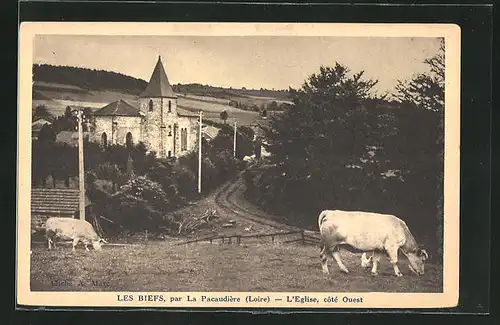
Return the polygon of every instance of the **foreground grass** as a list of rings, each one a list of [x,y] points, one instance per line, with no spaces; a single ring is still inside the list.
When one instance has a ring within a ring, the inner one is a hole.
[[[337,266],[330,262],[331,275],[327,276],[322,274],[318,255],[318,247],[289,244],[268,244],[249,243],[238,246],[222,244],[197,243],[179,246],[175,245],[176,241],[160,241],[136,246],[116,247],[107,246],[100,252],[78,249],[72,253],[70,246],[60,246],[50,251],[41,246],[33,247],[31,258],[31,290],[36,291],[205,291],[239,291],[344,292],[442,292],[442,268],[432,264],[428,265],[424,276],[418,277],[410,274],[406,261],[400,260],[400,267],[405,276],[401,278],[393,277],[392,268],[387,260],[382,260],[379,277],[371,277],[369,272],[361,268],[359,256],[345,252],[341,253],[345,263],[352,273],[347,275],[340,273]]]

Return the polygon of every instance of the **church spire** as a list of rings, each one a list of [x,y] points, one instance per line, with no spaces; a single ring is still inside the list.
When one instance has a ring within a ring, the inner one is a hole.
[[[149,82],[144,92],[139,97],[162,97],[175,98],[177,97],[172,88],[170,84],[166,73],[161,60],[161,56],[159,54],[157,63],[154,69]]]

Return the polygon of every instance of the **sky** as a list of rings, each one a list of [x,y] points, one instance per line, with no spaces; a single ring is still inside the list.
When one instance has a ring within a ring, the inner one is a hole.
[[[41,63],[64,66],[73,66],[117,72],[148,81],[160,54],[169,79],[172,84],[198,83],[221,87],[282,89],[299,88],[310,75],[319,71],[320,66],[333,66],[336,61],[346,66],[353,72],[365,71],[364,78],[377,79],[376,93],[393,92],[398,79],[403,80],[410,78],[413,74],[428,71],[428,66],[423,63],[424,59],[431,57],[437,52],[439,46],[437,38],[410,37],[404,38],[370,37],[248,36],[104,36],[40,35],[35,37],[34,50],[34,63]]]

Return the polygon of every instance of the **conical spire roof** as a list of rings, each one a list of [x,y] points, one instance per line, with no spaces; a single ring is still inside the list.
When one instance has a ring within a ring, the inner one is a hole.
[[[161,60],[161,56],[159,56],[158,61],[151,76],[149,83],[146,88],[144,92],[139,97],[166,97],[175,98],[177,97],[172,88],[170,84]]]

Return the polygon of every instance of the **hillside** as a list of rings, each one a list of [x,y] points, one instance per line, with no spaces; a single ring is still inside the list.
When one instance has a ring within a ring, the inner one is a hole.
[[[36,87],[42,90],[47,90],[45,83],[58,84],[64,91],[79,93],[91,90],[114,90],[137,95],[146,87],[147,81],[129,76],[119,73],[108,71],[77,67],[63,66],[57,66],[45,64],[33,64],[33,79],[38,82]],[[230,100],[236,97],[250,98],[255,97],[267,100],[275,100],[278,102],[286,102],[290,100],[288,90],[249,89],[225,88],[192,83],[190,84],[178,84],[172,85],[175,92],[182,94],[187,94],[217,98]]]
[[[81,92],[87,90],[117,90],[138,95],[142,89],[146,88],[147,82],[143,80],[124,75],[119,73],[101,70],[76,67],[58,66],[43,64],[35,64],[33,67],[33,77],[34,81],[48,82],[54,84],[67,85],[63,88],[67,91]],[[77,87],[66,87],[68,85]]]
[[[76,107],[86,107],[96,110],[114,101],[121,99],[127,101],[130,105],[138,106],[138,95],[148,86],[146,81],[121,74],[113,72],[74,67],[44,65],[33,65],[33,110],[38,106],[44,105],[52,115],[62,115],[67,106]],[[236,121],[241,125],[248,125],[260,119],[259,110],[263,108],[270,110],[280,110],[280,105],[289,104],[288,91],[277,91],[262,89],[256,90],[224,88],[197,84],[177,84],[172,87],[179,97],[178,104],[181,109],[196,112],[203,111],[205,119],[219,120],[220,112],[227,111],[229,115],[228,124]]]

